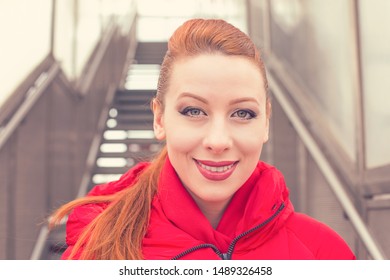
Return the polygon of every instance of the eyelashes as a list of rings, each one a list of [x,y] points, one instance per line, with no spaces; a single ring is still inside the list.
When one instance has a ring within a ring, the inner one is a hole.
[[[232,113],[230,117],[237,118],[240,120],[248,120],[253,119],[257,117],[257,115],[253,110],[247,109],[238,109]],[[207,116],[207,114],[201,109],[196,107],[188,106],[178,112],[183,115],[194,118],[199,118]]]
[[[202,110],[196,107],[186,107],[182,110],[178,112],[180,112],[180,114],[191,117],[199,117],[203,115],[203,116],[207,116],[205,112]]]
[[[257,117],[257,114],[251,110],[247,109],[241,109],[236,111],[231,115],[234,116],[235,116],[241,119],[247,120],[252,119]]]

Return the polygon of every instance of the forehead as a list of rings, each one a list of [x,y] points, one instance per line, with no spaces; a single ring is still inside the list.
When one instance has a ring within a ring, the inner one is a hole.
[[[264,82],[260,69],[256,64],[246,57],[238,56],[231,56],[220,54],[204,54],[191,57],[184,57],[176,60],[173,66],[170,81],[170,88],[169,92],[178,92],[187,91],[191,92],[224,91],[237,91],[242,93],[249,92],[255,92],[261,95],[265,95]]]
[[[188,56],[182,57],[178,59],[174,62],[173,68],[173,72],[184,71],[186,70],[202,72],[212,72],[215,70],[223,71],[224,74],[230,75],[236,75],[241,73],[246,74],[250,74],[261,75],[260,69],[256,65],[255,63],[248,58],[243,56],[233,55],[226,55],[219,53],[213,53],[209,54],[201,54],[193,56]]]

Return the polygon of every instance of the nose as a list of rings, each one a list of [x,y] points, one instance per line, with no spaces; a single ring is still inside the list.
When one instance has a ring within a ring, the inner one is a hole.
[[[228,126],[225,121],[221,119],[219,120],[210,121],[208,129],[205,136],[203,140],[203,145],[206,149],[215,154],[219,154],[230,149],[232,147],[233,141],[231,136],[231,132]]]

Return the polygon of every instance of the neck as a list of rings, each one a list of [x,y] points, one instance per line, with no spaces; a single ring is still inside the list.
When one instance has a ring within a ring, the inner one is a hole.
[[[229,202],[230,201],[222,202],[208,202],[202,201],[196,198],[194,198],[194,199],[198,206],[213,228],[216,229],[220,221]]]

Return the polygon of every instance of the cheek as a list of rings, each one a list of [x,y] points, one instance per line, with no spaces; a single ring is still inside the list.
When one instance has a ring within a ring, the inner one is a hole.
[[[255,153],[257,154],[261,152],[264,141],[265,130],[263,129],[259,129],[259,126],[255,126],[253,127],[249,127],[245,129],[238,129],[233,133],[235,141],[234,141],[239,148],[243,153],[250,154]]]
[[[238,142],[237,140],[236,145],[236,146],[240,151],[242,154],[246,155],[247,159],[259,159],[260,155],[262,151],[263,143],[259,137],[256,137],[257,141],[254,140],[256,139],[251,139],[254,141],[247,141],[243,142],[243,141]]]
[[[179,123],[174,124],[174,125],[166,127],[166,141],[168,149],[174,152],[183,152],[181,153],[189,152],[200,146],[201,140],[199,133],[196,133],[193,129],[189,129],[185,127],[181,127]]]

